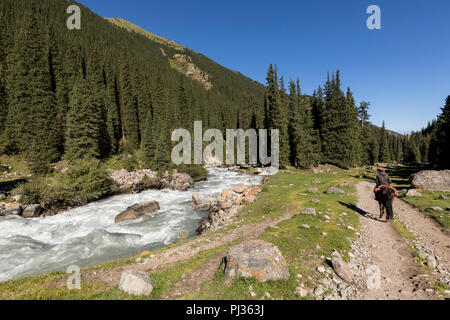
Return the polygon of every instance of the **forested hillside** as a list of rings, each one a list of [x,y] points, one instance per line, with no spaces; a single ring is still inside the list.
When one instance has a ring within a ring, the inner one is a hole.
[[[173,69],[168,58],[178,53],[173,47],[149,40],[143,36],[115,26],[82,6],[82,30],[68,30],[66,26],[68,2],[63,0],[23,1],[5,0],[0,3],[0,26],[1,108],[1,149],[3,153],[19,153],[25,155],[30,162],[43,164],[53,162],[65,157],[71,159],[86,156],[104,158],[121,151],[134,151],[142,146],[148,157],[152,158],[162,139],[170,139],[169,130],[179,127],[191,128],[194,120],[204,120],[204,127],[212,127],[220,129],[232,127],[237,122],[238,112],[246,109],[250,106],[262,105],[263,86],[241,75],[231,71],[198,54],[186,49],[183,54],[190,57],[195,64],[210,75],[213,88],[209,90]]]
[[[150,35],[130,24],[116,26],[82,6],[82,30],[68,30],[66,26],[68,5],[78,3],[64,0],[21,1],[3,0],[0,4],[0,108],[0,153],[23,155],[35,173],[46,173],[52,164],[62,159],[71,160],[86,158],[106,159],[117,154],[131,154],[140,151],[147,160],[148,166],[158,170],[170,168],[171,130],[178,128],[192,129],[194,121],[203,120],[203,128],[231,129],[236,128],[255,128],[280,129],[281,137],[280,161],[282,166],[310,167],[322,163],[331,163],[345,168],[380,162],[426,159],[417,159],[412,141],[370,124],[368,111],[370,103],[364,102],[358,107],[349,88],[344,92],[341,88],[340,71],[328,76],[328,80],[310,96],[302,94],[300,81],[289,81],[287,89],[284,79],[277,74],[276,67],[271,65],[268,72],[266,87],[234,71],[228,70],[200,54],[160,37]],[[200,72],[204,78],[193,77],[185,68]],[[180,57],[188,66],[179,66]]]

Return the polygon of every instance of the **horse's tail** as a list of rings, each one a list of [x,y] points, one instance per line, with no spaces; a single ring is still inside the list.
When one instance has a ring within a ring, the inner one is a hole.
[[[387,213],[387,220],[390,220],[394,218],[393,205],[392,205],[394,198],[394,193],[392,190],[388,190],[387,194],[386,192],[386,197],[385,206]]]

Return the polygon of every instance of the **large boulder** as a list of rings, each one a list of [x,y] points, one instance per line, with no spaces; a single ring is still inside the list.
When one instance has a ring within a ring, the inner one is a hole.
[[[122,273],[119,286],[120,290],[128,294],[138,296],[147,296],[152,292],[154,287],[152,282],[149,276],[146,272],[142,271],[134,270],[127,270]]]
[[[226,259],[225,276],[227,279],[242,278],[255,278],[260,282],[283,280],[288,280],[290,276],[286,261],[279,249],[275,245],[259,240],[250,240],[230,248],[225,259]]]
[[[33,204],[35,205],[30,205],[25,207],[22,213],[22,217],[25,218],[31,218],[40,217],[44,210],[39,204]]]
[[[152,201],[150,202],[140,204],[136,204],[130,207],[126,210],[118,215],[115,219],[115,223],[117,224],[125,221],[138,219],[139,218],[147,214],[153,213],[154,212],[161,209],[157,201]]]
[[[0,216],[15,215],[21,215],[23,211],[23,209],[21,205],[17,203],[0,203]]]
[[[433,170],[422,171],[417,173],[412,176],[411,182],[413,186],[417,189],[428,191],[433,191],[450,192],[450,170],[435,171]]]

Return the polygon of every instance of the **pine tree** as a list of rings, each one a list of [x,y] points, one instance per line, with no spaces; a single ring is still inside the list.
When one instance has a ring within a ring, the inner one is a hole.
[[[122,138],[127,145],[132,149],[137,150],[140,144],[139,135],[139,130],[138,113],[136,99],[133,94],[127,50],[123,50],[120,63],[120,98],[122,129]]]
[[[450,169],[450,153],[449,149],[450,143],[450,96],[448,96],[444,108],[442,109],[442,113],[439,117],[435,125],[435,129],[432,135],[430,143],[430,153],[429,157],[432,162],[440,168]]]
[[[321,128],[322,148],[324,159],[327,162],[342,167],[352,167],[360,163],[361,153],[358,113],[351,90],[347,90],[347,96],[341,91],[340,73],[338,70],[336,75],[328,79],[325,88],[325,99],[323,108],[320,117]]]
[[[101,64],[101,60],[100,53],[95,49],[89,58],[86,72],[88,84],[91,90],[91,99],[99,116],[98,123],[98,135],[99,155],[103,158],[107,157],[111,151],[111,144],[107,126],[107,115],[108,111],[106,107],[105,99],[106,93],[106,81],[103,67]]]
[[[312,115],[310,107],[306,103],[301,94],[299,79],[297,83],[291,82],[290,85],[289,108],[290,109],[289,130],[291,145],[291,162],[300,168],[308,168],[316,164],[319,159],[318,148],[318,138],[314,129]]]
[[[73,89],[70,99],[69,111],[67,117],[65,150],[66,148],[66,157],[71,160],[94,157],[98,159],[101,155],[100,140],[100,124],[102,115],[100,109],[93,99],[92,90],[88,81],[80,75],[79,79]]]
[[[385,123],[383,120],[383,124],[381,129],[380,138],[380,148],[379,161],[383,163],[385,163],[391,161],[388,143],[388,137],[387,132],[385,127]]]
[[[15,36],[13,75],[10,79],[11,99],[6,124],[7,137],[26,155],[28,161],[38,164],[31,169],[35,171],[45,171],[47,164],[58,160],[60,156],[58,149],[58,132],[55,126],[56,117],[55,98],[52,89],[49,60],[49,52],[44,35],[39,33],[38,16],[39,14],[34,5],[26,12],[22,21],[20,30],[18,30]]]
[[[118,98],[117,87],[117,83],[116,78],[111,74],[107,83],[105,101],[105,106],[107,110],[106,120],[108,136],[109,136],[110,149],[113,154],[117,153],[121,136],[120,116]]]
[[[280,134],[279,154],[280,156],[280,166],[283,167],[289,165],[289,158],[290,154],[288,128],[287,117],[280,94],[277,74],[272,65],[270,65],[267,77],[266,107],[266,122],[268,130],[278,129]]]
[[[367,122],[369,121],[370,117],[368,111],[370,107],[371,104],[372,103],[363,101],[363,102],[360,103],[360,107],[358,108],[359,118],[361,123],[361,127],[364,127]]]
[[[5,123],[8,112],[6,89],[6,40],[5,42],[6,35],[5,18],[3,13],[0,13],[0,138],[5,128]]]

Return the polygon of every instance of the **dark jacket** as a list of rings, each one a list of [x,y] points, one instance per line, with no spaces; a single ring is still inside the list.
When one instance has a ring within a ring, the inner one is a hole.
[[[378,172],[376,179],[376,187],[378,187],[382,185],[385,185],[390,186],[391,184],[391,179],[387,173],[383,172]]]

